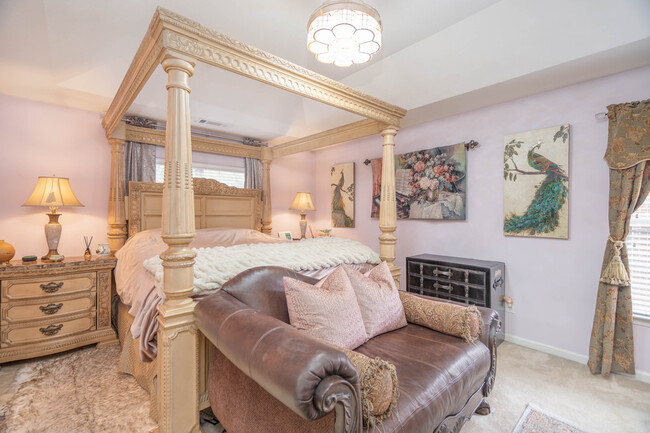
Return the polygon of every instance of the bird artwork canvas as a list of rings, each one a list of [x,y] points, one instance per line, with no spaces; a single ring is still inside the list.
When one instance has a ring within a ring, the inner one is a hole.
[[[332,227],[339,227],[350,228],[354,227],[355,188],[354,169],[354,163],[346,163],[337,165],[331,167],[332,215],[331,217]]]
[[[504,235],[509,236],[519,236],[549,238],[568,239],[568,222],[569,164],[570,126],[567,124],[558,126],[509,135],[505,137],[504,166]]]

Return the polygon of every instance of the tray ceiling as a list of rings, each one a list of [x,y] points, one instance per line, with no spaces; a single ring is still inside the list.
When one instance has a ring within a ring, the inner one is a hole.
[[[102,112],[107,109],[136,51],[156,7],[160,5],[214,29],[409,110],[403,125],[415,124],[558,87],[650,64],[650,3],[645,0],[594,1],[590,0],[435,0],[367,0],[380,11],[384,27],[384,47],[369,63],[344,69],[318,63],[305,48],[307,18],[321,4],[321,0],[241,0],[235,1],[121,0],[0,0],[0,92],[57,104]],[[204,119],[224,126],[210,126],[227,134],[243,135],[277,142],[360,120],[357,116],[200,64],[191,80],[192,121]],[[131,107],[130,113],[165,119],[165,74],[159,68]]]

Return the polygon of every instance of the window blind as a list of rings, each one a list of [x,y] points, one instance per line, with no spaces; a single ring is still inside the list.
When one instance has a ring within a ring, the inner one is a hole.
[[[628,251],[628,258],[630,270],[632,302],[634,315],[646,319],[650,319],[650,200],[646,200],[642,206],[632,215],[629,234],[626,240],[626,244]]]
[[[207,164],[192,164],[192,177],[213,179],[233,187],[243,188],[245,181],[245,175],[243,167],[220,166]],[[157,158],[156,163],[156,169],[155,182],[160,183],[164,183],[164,159]]]

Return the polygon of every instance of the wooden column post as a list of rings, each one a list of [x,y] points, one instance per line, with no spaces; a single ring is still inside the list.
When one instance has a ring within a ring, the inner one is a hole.
[[[124,152],[125,140],[111,137],[108,140],[111,145],[111,168],[108,219],[108,224],[110,229],[107,235],[112,256],[124,245],[127,235],[125,229],[126,225],[125,204]]]
[[[273,234],[271,225],[272,221],[271,208],[271,196],[270,173],[270,166],[272,158],[272,153],[270,148],[264,147],[262,151],[261,159],[263,168],[262,185],[262,223],[261,232],[269,235]]]
[[[167,55],[161,63],[168,76],[168,99],[165,158],[165,177],[163,193],[162,237],[169,247],[160,257],[163,262],[165,303],[158,307],[158,372],[160,415],[160,432],[165,433],[177,433],[200,432],[199,418],[198,335],[193,316],[194,301],[189,298],[193,289],[193,269],[195,253],[188,247],[195,235],[194,198],[191,170],[191,142],[189,93],[189,78],[193,73],[193,64],[185,59]]]
[[[397,220],[396,203],[395,178],[395,167],[394,138],[397,132],[398,128],[390,126],[380,132],[383,137],[382,170],[382,176],[380,206],[379,227],[382,233],[379,237],[380,247],[380,258],[388,263],[389,267],[398,287],[399,287],[400,269],[394,263],[396,252],[395,246],[397,238],[394,234],[396,227]]]

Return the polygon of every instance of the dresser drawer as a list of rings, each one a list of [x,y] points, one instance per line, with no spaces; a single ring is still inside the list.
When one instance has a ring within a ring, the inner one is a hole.
[[[62,275],[51,277],[45,277],[10,279],[2,280],[2,298],[6,300],[23,299],[31,299],[50,295],[54,296],[57,295],[68,294],[85,291],[95,287],[96,274],[92,272],[90,273],[80,273],[69,275]]]
[[[20,324],[2,326],[2,334],[0,344],[0,348],[5,348],[28,343],[32,343],[45,342],[77,333],[94,330],[96,326],[95,314],[88,314],[84,316],[67,319],[44,321],[34,324],[28,322]]]
[[[14,301],[2,304],[1,320],[3,324],[8,324],[27,321],[39,321],[71,314],[78,314],[86,312],[90,313],[95,305],[96,296],[94,292],[87,291],[84,295],[71,298],[68,296],[49,297],[43,299],[24,301]]]

